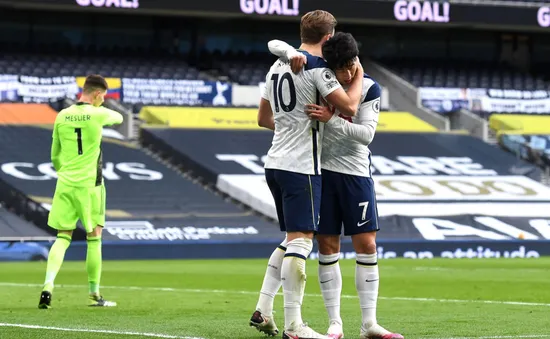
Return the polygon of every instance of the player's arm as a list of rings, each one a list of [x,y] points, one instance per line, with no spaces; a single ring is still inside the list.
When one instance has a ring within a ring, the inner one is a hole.
[[[361,99],[363,75],[363,70],[359,63],[357,72],[347,92],[345,91],[337,80],[333,71],[328,68],[320,68],[314,70],[313,81],[315,85],[321,94],[330,104],[338,109],[343,115],[350,116],[355,116]]]
[[[272,109],[270,103],[267,99],[263,98],[262,98],[260,102],[260,104],[258,114],[258,126],[272,130],[276,129],[275,128],[275,126],[274,119]]]
[[[54,124],[54,129],[52,135],[51,156],[51,160],[55,170],[59,171],[61,166],[60,161],[61,145],[59,137],[58,132],[57,124]]]
[[[285,42],[280,40],[272,40],[268,42],[268,47],[271,53],[277,56],[285,61],[289,61],[291,68],[294,73],[299,73],[307,62],[307,57],[303,54],[299,52],[293,47]]]
[[[327,125],[345,135],[353,140],[365,145],[369,145],[373,140],[377,126],[379,117],[380,101],[380,86],[375,82],[369,89],[365,98],[361,104],[359,110],[357,117],[357,123],[352,123],[344,119],[339,118],[337,114],[333,114],[327,106],[319,106],[315,109],[305,110],[311,118],[327,123]]]
[[[270,104],[268,91],[271,91],[271,81],[267,81],[270,77],[271,71],[266,76],[266,85],[262,94],[262,97],[259,106],[258,114],[257,119],[259,126],[267,129],[274,130],[275,128],[273,113],[272,109]]]
[[[120,113],[110,109],[103,107],[101,107],[102,111],[103,122],[103,126],[108,126],[112,125],[121,124],[123,121],[123,117]]]

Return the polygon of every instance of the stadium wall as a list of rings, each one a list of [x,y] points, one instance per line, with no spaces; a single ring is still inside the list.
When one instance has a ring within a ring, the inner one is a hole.
[[[471,135],[479,138],[485,141],[488,141],[488,122],[484,119],[462,108],[460,111],[450,114],[450,118],[451,128],[458,128],[467,130]]]

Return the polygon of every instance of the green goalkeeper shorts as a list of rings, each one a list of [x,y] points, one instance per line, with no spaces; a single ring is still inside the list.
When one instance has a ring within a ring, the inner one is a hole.
[[[105,197],[105,186],[103,185],[91,188],[85,187],[76,187],[68,186],[58,181],[48,219],[48,225],[53,228],[62,231],[71,231],[75,229],[77,221],[80,220],[85,228],[86,233],[91,233],[96,226],[105,226],[105,206],[106,202]]]

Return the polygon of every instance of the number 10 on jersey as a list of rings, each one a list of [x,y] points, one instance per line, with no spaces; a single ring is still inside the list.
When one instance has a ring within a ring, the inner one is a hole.
[[[291,73],[286,72],[281,76],[281,78],[279,74],[272,74],[271,80],[273,81],[273,98],[276,112],[280,111],[280,106],[284,112],[289,112],[295,109],[297,102],[296,94],[296,90]],[[288,104],[284,102],[283,95],[283,85],[286,80],[288,83],[288,89],[290,97],[290,101]]]

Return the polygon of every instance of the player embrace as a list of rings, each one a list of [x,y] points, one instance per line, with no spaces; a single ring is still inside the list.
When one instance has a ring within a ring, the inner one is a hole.
[[[336,20],[330,13],[323,11],[314,11],[304,15],[301,21],[300,30],[302,43],[300,52],[294,52],[307,60],[307,64],[302,72],[297,74],[293,73],[289,63],[280,59],[274,63],[266,77],[266,87],[261,100],[258,116],[259,125],[274,130],[274,137],[265,162],[266,180],[274,199],[281,231],[286,232],[286,238],[274,252],[270,258],[257,309],[250,321],[251,325],[268,334],[273,335],[279,333],[272,316],[273,300],[282,283],[284,298],[285,327],[282,338],[291,339],[306,339],[327,338],[308,327],[302,320],[301,309],[306,281],[306,260],[312,249],[312,238],[318,226],[321,201],[321,158],[324,124],[310,119],[304,110],[307,104],[318,102],[323,98],[342,112],[349,115],[354,115],[360,101],[362,85],[362,75],[351,80],[347,94],[342,88],[322,57],[322,46],[334,33]]]
[[[63,262],[65,253],[71,242],[73,231],[76,227],[77,221],[81,221],[87,234],[87,249],[86,264],[89,286],[88,306],[116,306],[116,303],[104,300],[99,291],[102,263],[101,235],[105,220],[105,189],[102,173],[102,159],[101,144],[103,127],[107,125],[119,124],[124,120],[120,113],[101,107],[108,88],[106,80],[98,75],[91,75],[86,78],[81,98],[78,103],[59,112],[55,121],[52,139],[51,159],[58,176],[55,192],[47,224],[58,231],[57,238],[50,250],[47,265],[46,276],[38,307],[42,309],[50,308],[55,279]]]
[[[323,45],[322,52],[327,64],[335,72],[338,82],[347,88],[359,75],[362,79],[361,102],[354,117],[348,118],[326,105],[312,104],[307,105],[306,113],[315,121],[319,121],[325,124],[322,157],[322,195],[319,228],[317,232],[317,238],[319,246],[319,281],[324,301],[329,317],[328,337],[338,339],[343,338],[343,324],[340,314],[340,302],[342,286],[342,278],[339,265],[341,228],[343,224],[345,235],[351,236],[354,248],[357,254],[356,269],[356,286],[359,297],[362,314],[362,326],[360,332],[360,338],[402,339],[402,335],[392,333],[377,324],[376,311],[379,282],[376,248],[376,233],[379,229],[375,191],[370,169],[371,153],[368,146],[373,140],[378,121],[380,106],[380,87],[376,82],[359,69],[357,61],[359,52],[356,41],[350,34],[337,33]],[[280,41],[273,41],[269,43],[271,52],[286,60],[290,60],[294,71],[300,71],[303,65],[309,61],[298,55],[292,46]]]

